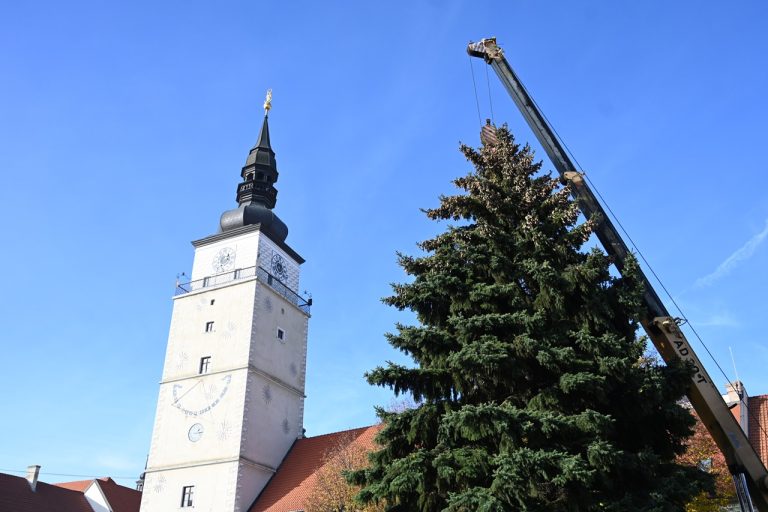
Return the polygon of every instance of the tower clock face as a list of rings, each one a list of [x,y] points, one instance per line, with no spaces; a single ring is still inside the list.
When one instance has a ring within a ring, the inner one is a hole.
[[[212,265],[216,272],[224,272],[230,270],[234,267],[235,259],[235,251],[229,247],[225,247],[218,251],[214,257]]]
[[[271,260],[271,267],[273,275],[279,279],[284,282],[287,280],[287,263],[285,259],[279,253],[274,253]]]
[[[195,423],[188,431],[188,437],[190,441],[195,442],[199,441],[202,437],[204,430],[203,425],[199,423]]]

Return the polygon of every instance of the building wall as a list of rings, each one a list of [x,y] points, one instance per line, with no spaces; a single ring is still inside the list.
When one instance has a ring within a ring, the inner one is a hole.
[[[239,464],[236,460],[231,462],[201,466],[194,466],[147,474],[142,499],[141,510],[156,510],[160,511],[191,510],[198,512],[214,512],[235,510],[236,484]],[[193,486],[192,508],[181,508],[182,486]],[[265,483],[268,478],[264,477]]]
[[[87,488],[84,494],[89,504],[94,512],[113,512],[104,494],[100,488],[97,480],[94,480],[92,484]]]
[[[308,315],[262,279],[251,275],[206,284],[175,298],[142,501],[142,512],[163,512],[180,508],[183,486],[194,486],[194,509],[221,512],[246,510],[272,475],[295,440],[303,431],[303,409]],[[268,272],[276,254],[286,279],[294,290],[298,289],[298,263],[256,229],[228,238],[197,242],[192,274],[192,281],[199,281],[218,272],[213,262],[223,250],[235,255],[229,269],[253,267],[259,260]],[[206,373],[200,374],[201,360],[210,357]]]
[[[264,236],[261,241],[258,253],[258,265],[271,273],[276,274],[273,270],[273,262],[278,258],[282,258],[285,262],[285,272],[283,276],[276,276],[297,294],[299,291],[299,264],[289,256],[271,240],[268,237]]]
[[[234,260],[230,270],[238,268],[248,268],[257,264],[259,247],[259,239],[261,234],[258,229],[196,247],[190,280],[196,281],[220,272],[214,265],[214,258],[223,248],[231,248],[234,253]]]

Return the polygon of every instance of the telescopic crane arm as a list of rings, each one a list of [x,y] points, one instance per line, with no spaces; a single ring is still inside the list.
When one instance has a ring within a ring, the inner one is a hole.
[[[645,275],[641,270],[645,291],[646,314],[641,320],[641,324],[664,360],[668,362],[676,358],[691,361],[695,370],[688,393],[691,404],[724,455],[734,480],[743,510],[752,511],[749,497],[760,512],[768,512],[768,472],[728,407],[676,321],[669,313]],[[584,179],[567,154],[550,126],[505,58],[502,49],[496,44],[495,37],[468,44],[467,52],[470,56],[482,58],[493,68],[563,180],[569,182],[572,194],[585,217],[596,221],[595,234],[611,258],[621,273],[630,251]]]

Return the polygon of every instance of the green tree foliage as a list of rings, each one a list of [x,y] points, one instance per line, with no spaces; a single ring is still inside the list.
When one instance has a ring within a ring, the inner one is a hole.
[[[377,440],[383,447],[371,455],[371,466],[352,475],[353,482],[364,486],[358,498],[365,502],[386,501],[389,510],[418,511],[587,511],[678,511],[706,486],[704,473],[675,463],[694,421],[677,403],[690,379],[687,366],[660,366],[643,357],[646,342],[636,337],[642,292],[635,261],[630,260],[623,278],[611,276],[609,259],[601,250],[581,251],[593,228],[592,222],[578,223],[578,209],[558,181],[542,173],[529,147],[519,147],[505,126],[497,131],[499,141],[476,150],[462,145],[462,151],[476,170],[454,181],[461,194],[441,198],[439,207],[425,211],[429,219],[455,222],[443,232],[419,245],[426,256],[399,256],[400,264],[413,281],[394,285],[394,295],[383,300],[398,309],[415,311],[419,325],[397,325],[397,332],[388,335],[389,342],[414,360],[412,367],[389,363],[366,374],[369,382],[412,397],[419,406],[398,412],[378,411],[385,425]]]

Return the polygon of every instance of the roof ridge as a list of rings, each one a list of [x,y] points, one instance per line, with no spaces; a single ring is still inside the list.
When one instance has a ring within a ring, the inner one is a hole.
[[[353,431],[366,430],[373,427],[380,425],[380,423],[370,425],[361,427],[352,428],[344,430],[322,434],[317,435],[303,438],[310,440],[335,435],[353,432]]]
[[[86,482],[90,482],[96,479],[93,478],[90,478],[86,479],[78,480],[62,482],[52,483],[52,485],[69,484]]]
[[[92,485],[95,479],[84,479],[80,480],[61,482],[53,483],[49,484],[57,487],[75,491],[83,493]]]

